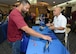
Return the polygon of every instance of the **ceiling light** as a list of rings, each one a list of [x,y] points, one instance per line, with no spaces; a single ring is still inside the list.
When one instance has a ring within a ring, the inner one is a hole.
[[[27,0],[32,4],[36,4],[37,2],[37,0]]]
[[[53,3],[56,3],[54,0]]]
[[[16,0],[19,1],[21,0]]]

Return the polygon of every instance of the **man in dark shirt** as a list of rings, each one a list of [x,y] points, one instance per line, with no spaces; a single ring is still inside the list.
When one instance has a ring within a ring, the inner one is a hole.
[[[22,36],[22,31],[23,31],[33,36],[34,36],[47,40],[51,41],[51,37],[47,36],[41,34],[36,32],[29,27],[28,26],[25,22],[22,15],[22,12],[26,12],[29,11],[30,5],[30,3],[29,2],[25,0],[21,0],[20,3],[20,5],[16,8],[12,10],[9,16],[8,28],[8,32],[7,33],[8,37],[7,37],[9,42],[13,43],[12,44],[12,54],[20,54],[20,47]]]
[[[0,9],[0,23],[2,21],[3,17],[2,11]]]

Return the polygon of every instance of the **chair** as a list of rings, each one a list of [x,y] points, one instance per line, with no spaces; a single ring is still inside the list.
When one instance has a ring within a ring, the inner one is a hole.
[[[72,30],[70,28],[66,27],[65,36],[65,45],[69,51],[69,39],[68,41],[69,32]]]

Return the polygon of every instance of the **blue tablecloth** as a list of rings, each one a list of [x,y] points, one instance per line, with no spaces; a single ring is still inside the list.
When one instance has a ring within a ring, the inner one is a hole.
[[[56,37],[54,33],[49,29],[46,27],[45,27],[43,31],[41,31],[39,30],[39,26],[34,26],[33,29],[38,32],[44,34],[51,34],[49,35],[53,37],[52,43],[51,41],[49,47],[49,53],[47,49],[45,53],[44,50],[44,48],[46,41],[36,37],[31,36],[29,42],[26,54],[71,54],[69,52],[61,43]]]
[[[23,34],[21,42],[21,52],[27,53],[26,52],[29,40],[29,36],[28,38],[25,32],[23,32]]]

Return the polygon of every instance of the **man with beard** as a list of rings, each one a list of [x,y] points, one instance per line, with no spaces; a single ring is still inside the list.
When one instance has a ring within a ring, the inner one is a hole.
[[[21,0],[20,3],[20,5],[11,11],[10,15],[9,16],[8,29],[7,35],[8,37],[7,36],[8,41],[12,43],[12,54],[20,54],[20,48],[22,36],[22,31],[23,31],[33,36],[41,38],[45,40],[51,41],[51,37],[44,35],[41,34],[36,32],[29,27],[28,26],[24,20],[23,15],[22,17],[22,12],[28,12],[30,7],[30,3],[29,2],[25,0]]]

